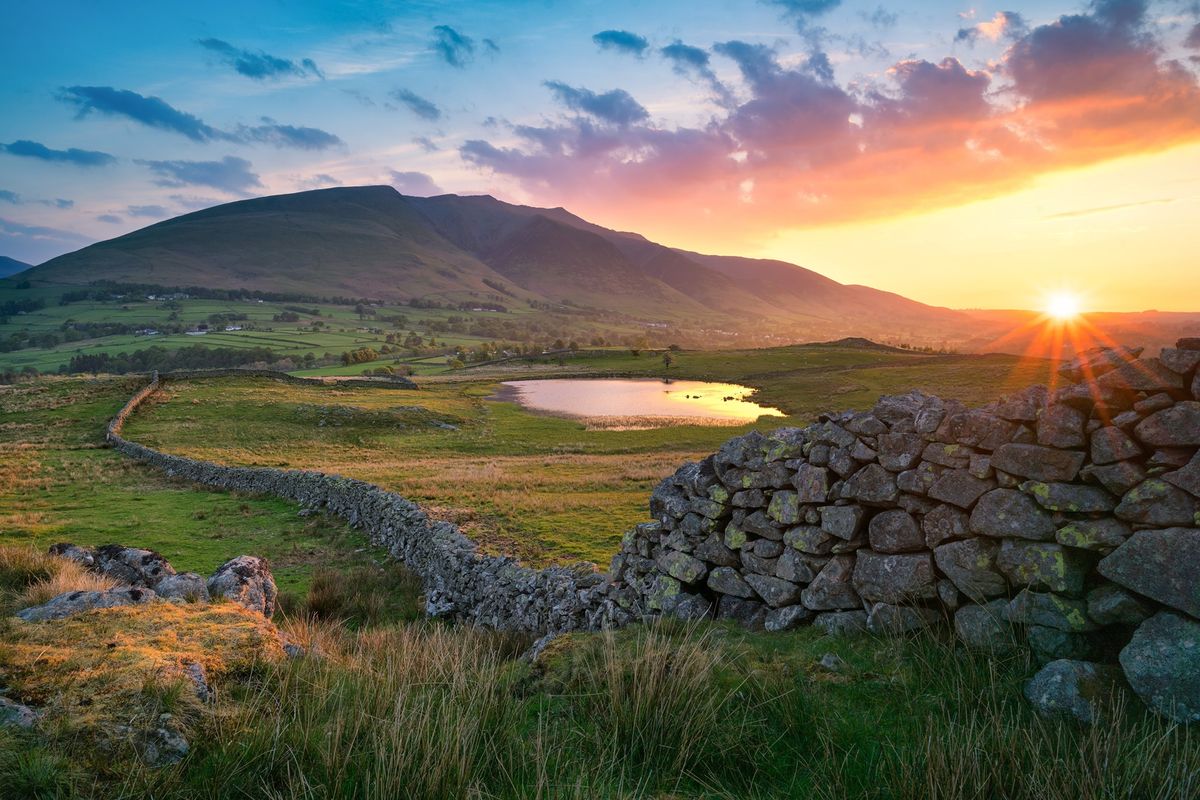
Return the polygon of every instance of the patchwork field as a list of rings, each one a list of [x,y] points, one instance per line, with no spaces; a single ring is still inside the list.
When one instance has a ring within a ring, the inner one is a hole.
[[[916,387],[976,404],[1049,376],[1049,363],[1006,356],[921,356],[897,351],[845,346],[802,346],[767,350],[676,354],[671,376],[737,382],[757,388],[753,399],[789,414],[738,427],[691,425],[640,431],[589,430],[579,421],[527,412],[514,403],[489,401],[501,378],[556,375],[661,374],[664,366],[656,354],[573,358],[564,365],[524,365],[422,380],[419,391],[295,386],[262,380],[200,380],[170,383],[125,428],[128,438],[171,452],[223,463],[315,469],[364,479],[399,492],[458,525],[491,550],[514,554],[530,565],[587,560],[605,564],[626,528],[646,518],[646,500],[653,485],[684,461],[703,456],[726,439],[755,427],[766,429],[808,422],[822,410],[869,407],[880,394]]]

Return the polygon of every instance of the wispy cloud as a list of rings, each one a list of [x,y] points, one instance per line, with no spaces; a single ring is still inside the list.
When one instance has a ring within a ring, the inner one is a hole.
[[[1148,200],[1071,210],[1050,214],[1042,218],[1048,220],[1081,217],[1143,206],[1167,204],[1173,202],[1175,198],[1161,198]]]
[[[441,194],[444,192],[427,173],[413,171],[402,171],[390,170],[390,182],[397,190],[403,194],[415,196],[429,196]]]
[[[620,125],[626,125],[648,119],[649,115],[646,109],[623,89],[615,89],[599,94],[585,88],[577,88],[558,81],[547,81],[543,84],[551,90],[557,100],[571,110],[589,115],[602,121]]]
[[[258,175],[252,171],[252,163],[241,158],[227,156],[220,161],[156,160],[135,160],[137,164],[145,166],[158,176],[156,184],[164,187],[207,186],[234,194],[241,194],[261,185]]]
[[[318,128],[280,124],[270,118],[264,117],[260,126],[239,126],[236,132],[236,138],[245,141],[250,141],[270,144],[276,147],[318,151],[345,145],[338,136]]]
[[[66,163],[87,167],[103,166],[115,163],[117,159],[106,152],[69,148],[63,151],[50,148],[41,143],[29,140],[18,140],[8,144],[0,144],[1,151],[17,156],[39,159],[44,161]]]
[[[388,95],[421,118],[430,121],[436,121],[442,118],[443,114],[440,108],[433,102],[406,88],[402,88],[391,91]]]
[[[232,67],[237,73],[249,78],[260,81],[280,79],[284,77],[314,77],[324,79],[324,74],[310,57],[294,60],[278,57],[262,51],[255,52],[237,47],[223,40],[215,38],[207,38],[197,41],[201,47],[220,56],[222,62]]]
[[[474,60],[476,48],[474,40],[468,36],[447,25],[438,25],[433,28],[433,40],[431,46],[435,53],[448,64],[461,69]],[[493,42],[491,47],[498,50]]]
[[[610,50],[632,54],[639,57],[645,54],[650,46],[648,40],[644,37],[626,30],[606,30],[592,35],[593,42],[602,49]]]

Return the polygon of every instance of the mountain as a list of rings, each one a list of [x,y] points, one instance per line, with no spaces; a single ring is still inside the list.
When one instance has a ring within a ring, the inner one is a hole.
[[[387,185],[328,189],[238,201],[177,217],[51,260],[30,270],[32,280],[81,285],[100,279],[129,283],[249,289],[396,300],[418,298],[460,301],[483,294],[504,296],[505,304],[568,304],[655,324],[667,322],[697,329],[720,329],[791,340],[863,335],[924,341],[962,338],[972,321],[960,312],[926,305],[869,287],[844,285],[802,267],[784,262],[700,254],[661,246],[637,234],[605,229],[566,211],[509,204],[488,196],[406,197]]]
[[[32,265],[4,256],[0,256],[0,278],[6,277],[23,271],[29,269]]]

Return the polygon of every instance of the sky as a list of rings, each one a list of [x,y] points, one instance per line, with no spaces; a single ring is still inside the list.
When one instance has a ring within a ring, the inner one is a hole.
[[[5,42],[0,65],[0,254],[32,263],[190,211],[241,198],[344,185],[390,184],[406,194],[487,193],[511,202],[568,209],[596,223],[690,250],[790,260],[846,283],[864,284],[955,308],[1039,308],[1053,292],[1074,292],[1088,310],[1200,310],[1200,1],[1099,0],[1091,3],[1004,0],[1003,4],[874,0],[500,0],[431,2],[257,0],[45,2],[0,7]]]

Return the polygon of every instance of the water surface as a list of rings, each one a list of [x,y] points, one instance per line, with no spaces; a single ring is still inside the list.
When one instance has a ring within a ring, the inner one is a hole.
[[[745,400],[755,390],[741,385],[687,380],[674,380],[668,383],[656,378],[628,379],[555,379],[510,381],[503,384],[497,399],[514,401],[529,409],[586,419],[590,427],[623,429],[659,427],[677,424],[712,424],[735,425],[753,421],[762,416],[784,416],[779,410]]]

